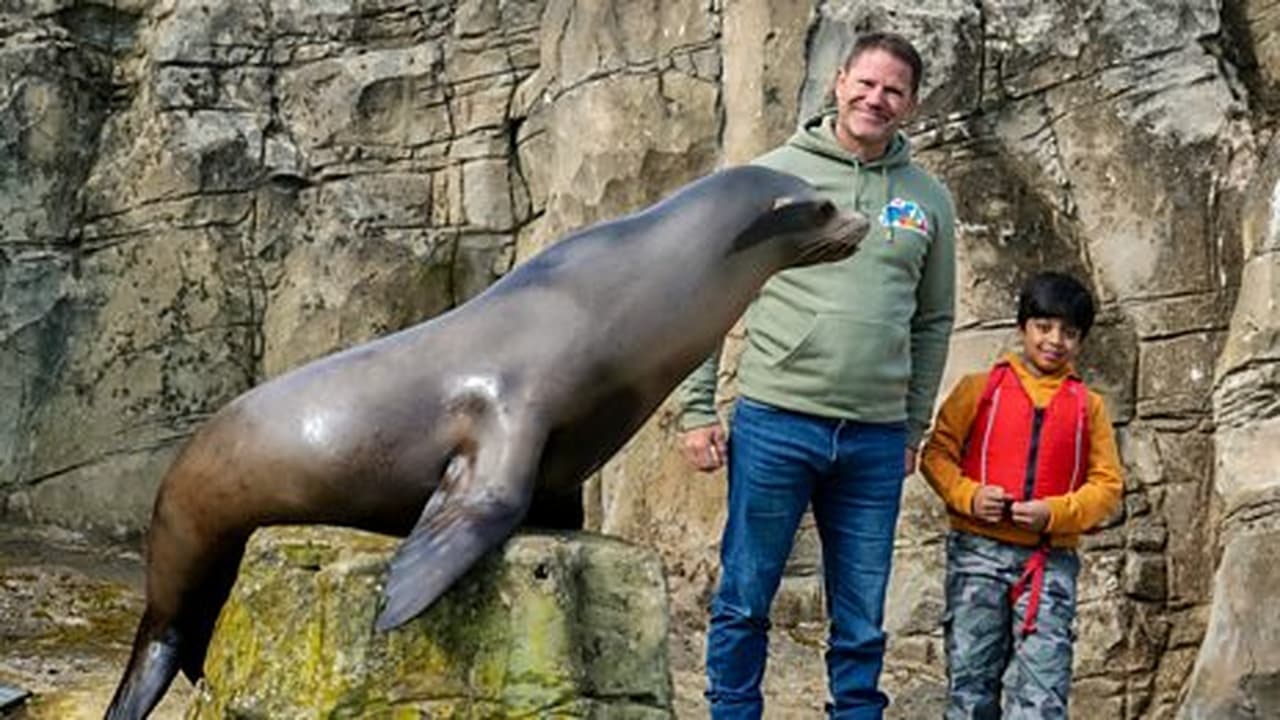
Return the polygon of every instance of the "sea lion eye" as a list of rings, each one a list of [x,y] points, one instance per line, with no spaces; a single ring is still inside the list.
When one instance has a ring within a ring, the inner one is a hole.
[[[836,208],[834,203],[829,200],[823,200],[817,204],[816,212],[819,221],[824,223],[830,220],[836,213]]]

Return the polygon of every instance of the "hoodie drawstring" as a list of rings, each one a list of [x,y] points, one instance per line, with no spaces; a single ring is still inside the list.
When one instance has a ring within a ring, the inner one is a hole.
[[[881,212],[884,212],[884,208],[888,208],[893,196],[891,184],[893,182],[888,174],[888,168],[883,163],[880,167],[882,182],[885,192]],[[890,227],[885,230],[892,236],[893,229]]]
[[[861,211],[860,199],[862,188],[862,169],[860,164],[857,168],[858,171],[854,173],[852,195],[853,207],[855,211]]]
[[[882,213],[889,205],[893,197],[892,179],[888,172],[888,167],[882,163],[873,168],[879,170],[883,192],[882,200],[879,208],[871,207],[869,211],[878,211]],[[869,168],[860,162],[857,166],[858,172],[854,173],[852,192],[853,208],[859,212],[863,210],[860,202],[863,189],[864,189],[863,172]],[[892,228],[886,228],[886,232],[892,232]],[[874,223],[878,218],[871,218]]]

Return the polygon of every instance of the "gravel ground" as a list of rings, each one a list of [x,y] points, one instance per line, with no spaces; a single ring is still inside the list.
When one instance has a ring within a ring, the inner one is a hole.
[[[76,534],[60,530],[0,523],[0,684],[19,687],[33,693],[24,705],[4,715],[5,720],[72,720],[101,718],[127,659],[134,628],[142,609],[142,571],[140,554],[130,549],[93,543]],[[179,719],[192,692],[186,680],[179,677],[153,717],[159,720]]]

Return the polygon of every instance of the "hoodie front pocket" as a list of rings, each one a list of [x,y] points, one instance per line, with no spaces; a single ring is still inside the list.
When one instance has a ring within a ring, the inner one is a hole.
[[[893,324],[864,320],[847,314],[821,313],[814,316],[803,338],[776,362],[775,368],[822,383],[833,391],[871,400],[884,401],[905,397],[910,371],[908,332],[906,328]]]
[[[751,305],[747,311],[746,322],[751,344],[759,353],[759,357],[765,367],[775,367],[782,363],[812,331],[815,318],[813,314],[781,302],[761,300]]]

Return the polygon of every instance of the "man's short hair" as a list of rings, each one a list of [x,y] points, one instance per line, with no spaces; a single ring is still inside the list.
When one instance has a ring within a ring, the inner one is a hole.
[[[1023,328],[1028,319],[1041,317],[1048,318],[1061,318],[1066,324],[1079,330],[1082,338],[1087,335],[1093,324],[1095,316],[1095,305],[1091,293],[1080,281],[1069,275],[1057,272],[1042,272],[1035,275],[1026,282],[1020,292],[1017,315],[1018,328]]]
[[[861,35],[857,38],[846,56],[843,66],[846,70],[859,57],[864,53],[871,50],[881,50],[888,53],[910,67],[912,71],[912,97],[917,96],[923,73],[923,62],[916,48],[906,39],[900,35],[888,32],[874,32]]]

